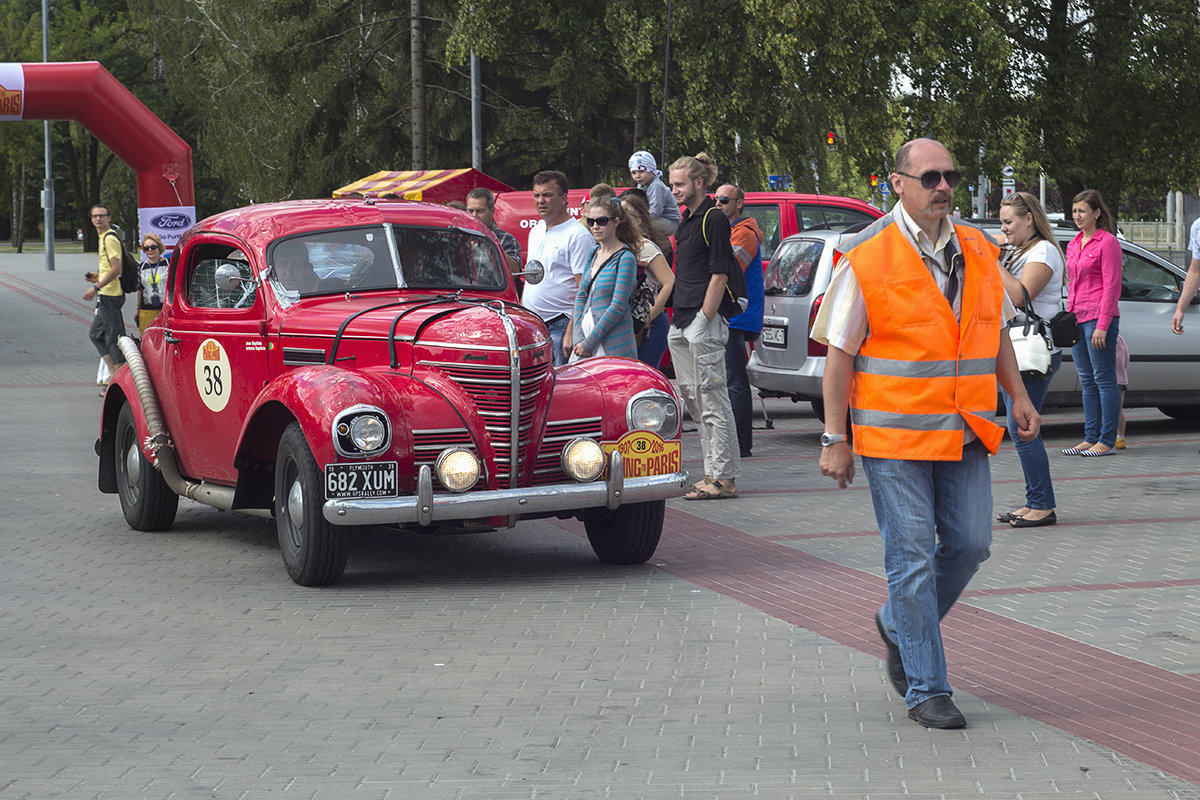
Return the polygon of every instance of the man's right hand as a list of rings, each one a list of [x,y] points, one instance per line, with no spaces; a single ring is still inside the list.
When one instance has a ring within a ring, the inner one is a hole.
[[[853,452],[848,443],[844,441],[822,448],[819,465],[822,474],[833,478],[837,483],[839,489],[844,489],[849,484],[853,482],[854,470]]]
[[[1184,311],[1178,308],[1174,313],[1171,322],[1171,331],[1177,335],[1181,335],[1184,330],[1183,321]]]

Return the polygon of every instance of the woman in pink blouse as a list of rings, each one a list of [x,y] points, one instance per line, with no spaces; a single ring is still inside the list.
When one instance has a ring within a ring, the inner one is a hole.
[[[1067,308],[1075,313],[1080,325],[1081,340],[1072,348],[1073,359],[1080,380],[1085,421],[1083,441],[1074,447],[1062,450],[1063,454],[1090,457],[1114,455],[1117,423],[1121,405],[1120,390],[1116,381],[1116,342],[1119,331],[1118,300],[1121,294],[1122,250],[1116,238],[1116,225],[1099,191],[1088,188],[1074,197],[1071,215],[1080,232],[1068,245],[1066,252],[1069,293]]]

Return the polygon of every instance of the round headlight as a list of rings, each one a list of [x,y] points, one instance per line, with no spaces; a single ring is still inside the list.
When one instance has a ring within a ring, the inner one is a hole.
[[[435,471],[439,480],[444,487],[453,492],[463,492],[472,488],[477,482],[480,476],[480,466],[478,458],[470,451],[463,448],[450,448],[441,453],[435,463]]]
[[[606,460],[604,451],[594,440],[583,438],[575,438],[565,447],[562,453],[561,461],[564,472],[573,479],[579,482],[590,482],[600,477],[604,470]]]
[[[382,421],[374,415],[360,415],[353,420],[350,425],[350,439],[354,446],[365,452],[375,451],[383,446],[386,436],[386,430]]]
[[[628,405],[627,422],[631,430],[645,430],[656,434],[665,439],[674,438],[678,433],[680,421],[677,404],[670,396],[657,392],[650,394],[643,394],[632,399]]]

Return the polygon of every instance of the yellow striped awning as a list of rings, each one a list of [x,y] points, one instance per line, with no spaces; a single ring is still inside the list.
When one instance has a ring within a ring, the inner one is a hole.
[[[487,188],[494,192],[513,191],[513,188],[473,168],[443,170],[393,171],[380,171],[333,191],[333,198],[364,197],[391,198],[438,203],[454,200],[464,201],[468,192],[477,187]]]

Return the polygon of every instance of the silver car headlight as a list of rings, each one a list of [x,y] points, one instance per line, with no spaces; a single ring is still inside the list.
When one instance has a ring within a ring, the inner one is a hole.
[[[603,474],[606,461],[605,453],[598,443],[591,439],[579,437],[568,443],[562,452],[561,459],[562,468],[567,475],[578,482],[590,482],[595,480]]]
[[[630,430],[645,430],[656,434],[664,439],[673,439],[679,435],[681,422],[678,404],[672,396],[659,390],[646,390],[632,397],[627,404],[627,425]]]
[[[475,486],[481,475],[480,462],[472,451],[459,447],[453,447],[445,450],[439,455],[435,463],[435,472],[442,485],[449,490],[455,492],[465,492]]]
[[[365,405],[357,405],[346,409],[336,416],[333,426],[333,441],[336,452],[344,457],[359,458],[374,455],[384,451],[390,444],[390,425],[386,414],[377,407]]]

